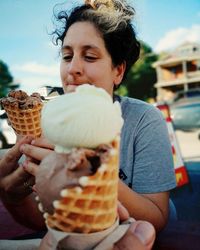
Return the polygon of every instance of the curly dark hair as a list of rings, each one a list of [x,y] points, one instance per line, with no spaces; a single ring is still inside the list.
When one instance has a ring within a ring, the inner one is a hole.
[[[119,11],[117,12],[118,16],[114,18],[110,12],[105,13],[99,12],[95,10],[89,5],[83,4],[85,5],[79,6],[74,8],[68,16],[67,11],[62,11],[55,15],[56,20],[61,22],[62,24],[61,28],[56,28],[52,35],[57,46],[60,41],[63,45],[63,41],[68,30],[71,25],[77,22],[86,21],[91,23],[95,26],[102,36],[107,50],[111,56],[113,65],[116,66],[121,64],[124,62],[126,63],[126,67],[123,79],[125,78],[132,65],[138,60],[140,52],[140,44],[136,37],[136,34],[130,20],[119,15]],[[127,9],[125,14],[127,17]]]

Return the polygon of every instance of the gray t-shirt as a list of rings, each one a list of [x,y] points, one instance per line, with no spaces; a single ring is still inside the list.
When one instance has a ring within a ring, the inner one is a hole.
[[[172,150],[167,129],[166,122],[161,112],[151,104],[136,99],[125,97],[117,97],[114,99],[119,101],[121,105],[124,122],[121,135],[120,162],[120,170],[119,175],[123,182],[135,191],[139,193],[154,193],[167,191],[175,187],[176,183],[173,163]]]

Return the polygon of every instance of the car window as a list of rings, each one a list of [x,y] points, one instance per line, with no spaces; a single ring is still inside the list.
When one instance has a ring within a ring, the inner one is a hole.
[[[174,126],[175,129],[178,130],[190,131],[199,129],[200,127],[200,103],[194,103],[192,104],[182,105],[174,107],[171,108],[171,115]]]

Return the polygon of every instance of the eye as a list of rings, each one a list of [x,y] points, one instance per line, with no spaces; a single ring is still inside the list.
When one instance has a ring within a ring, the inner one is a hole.
[[[97,56],[89,54],[90,55],[85,55],[85,57],[86,61],[91,62],[96,61],[98,59]]]
[[[96,58],[91,56],[85,56],[86,60],[88,61],[92,61],[96,60]]]
[[[71,60],[73,56],[71,55],[64,55],[63,54],[62,59],[67,62],[71,61]]]

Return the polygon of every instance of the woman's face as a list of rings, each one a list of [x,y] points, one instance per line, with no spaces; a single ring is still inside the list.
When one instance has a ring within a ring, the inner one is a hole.
[[[89,22],[77,22],[70,26],[64,39],[62,49],[62,58],[60,66],[60,71],[61,79],[63,87],[65,93],[74,91],[77,86],[83,84],[87,83],[93,85],[104,88],[108,93],[112,95],[114,86],[120,84],[122,79],[125,68],[124,64],[116,67],[113,66],[111,57],[105,47],[104,41],[100,34],[94,26]]]

